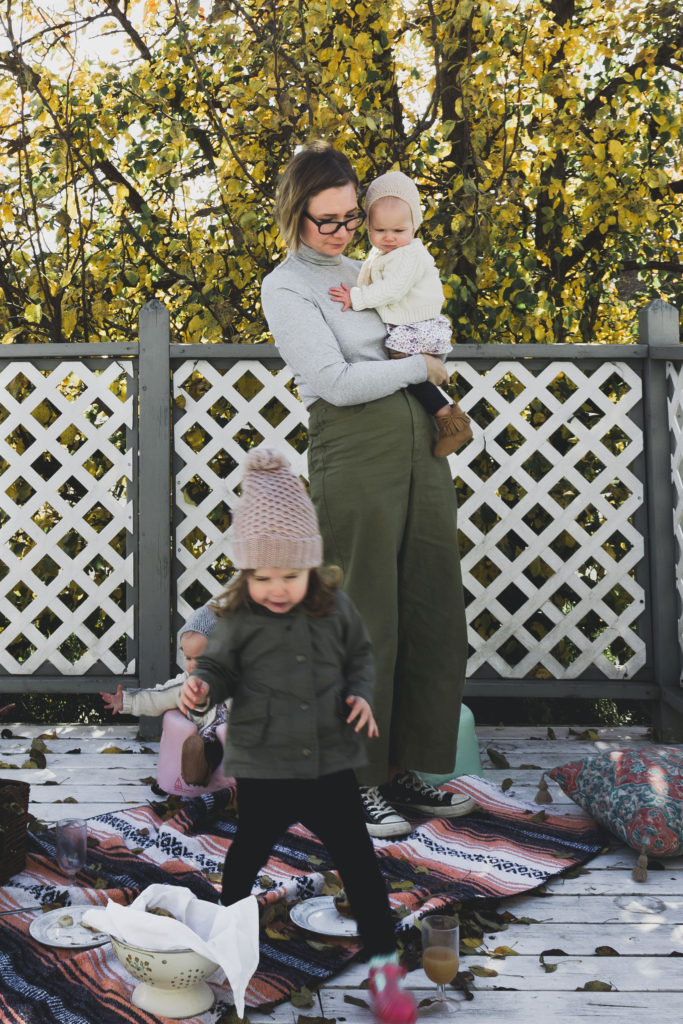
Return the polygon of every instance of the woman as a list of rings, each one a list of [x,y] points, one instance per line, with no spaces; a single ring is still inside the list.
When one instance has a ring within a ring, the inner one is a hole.
[[[364,216],[358,205],[358,179],[348,159],[324,141],[302,148],[288,163],[276,194],[276,217],[289,251],[285,260],[262,281],[262,306],[279,352],[295,374],[301,399],[309,411],[309,484],[320,522],[326,562],[339,565],[344,573],[344,587],[362,614],[372,640],[377,676],[374,711],[380,737],[368,743],[369,766],[359,773],[369,834],[379,837],[406,835],[412,828],[394,807],[451,818],[468,812],[474,806],[469,798],[428,787],[413,771],[448,773],[454,767],[467,652],[466,627],[456,528],[456,495],[446,462],[431,455],[435,432],[432,420],[405,388],[424,380],[443,385],[449,378],[440,359],[420,353],[400,360],[389,360],[384,345],[386,329],[375,310],[346,313],[330,298],[329,289],[341,283],[355,285],[361,263],[342,256]]]

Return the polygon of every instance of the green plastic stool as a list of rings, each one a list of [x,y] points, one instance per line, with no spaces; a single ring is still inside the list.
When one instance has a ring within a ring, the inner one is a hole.
[[[452,779],[464,775],[483,775],[478,743],[476,738],[474,717],[471,711],[466,705],[462,704],[461,708],[456,761],[455,766],[452,773],[445,774],[417,773],[423,780],[434,786],[438,786]]]

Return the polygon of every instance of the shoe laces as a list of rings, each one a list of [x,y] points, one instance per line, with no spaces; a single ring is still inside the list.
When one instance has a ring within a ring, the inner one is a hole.
[[[434,799],[443,796],[443,793],[435,787],[429,784],[412,772],[406,772],[401,779],[402,784],[416,792]]]
[[[372,813],[383,813],[381,814],[395,813],[394,810],[382,795],[378,787],[363,787],[361,790],[363,800],[368,810]]]

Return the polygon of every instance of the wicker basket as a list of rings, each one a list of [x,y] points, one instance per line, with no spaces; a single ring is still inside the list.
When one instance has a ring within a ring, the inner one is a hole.
[[[26,858],[26,836],[28,819],[29,783],[4,779],[0,779],[0,884],[4,885],[10,878],[24,869]]]

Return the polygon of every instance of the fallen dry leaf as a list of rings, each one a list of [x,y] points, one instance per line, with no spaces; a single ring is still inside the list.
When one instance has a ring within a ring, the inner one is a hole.
[[[290,1000],[293,1005],[298,1008],[301,1009],[311,1008],[314,1004],[313,992],[303,985],[302,988],[292,993]]]
[[[458,991],[462,992],[466,1001],[472,1001],[474,996],[469,987],[469,986],[474,979],[472,974],[469,970],[458,972],[458,973],[453,981],[450,983],[451,987]]]
[[[487,754],[493,765],[497,768],[509,768],[510,764],[504,754],[501,753],[493,748],[487,748]]]
[[[491,951],[487,951],[487,955],[493,958],[500,959],[504,959],[508,956],[516,956],[521,955],[509,946],[499,946]]]
[[[549,964],[545,962],[545,957],[551,955],[555,956],[560,955],[566,955],[560,950],[547,950],[539,955],[539,962],[546,973],[552,973],[556,971],[558,966],[557,964]]]
[[[567,733],[574,736],[580,740],[585,740],[596,741],[600,738],[598,732],[594,729],[588,729],[581,731],[576,731],[570,728]]]
[[[498,972],[496,970],[478,965],[469,965],[468,970],[477,977],[494,977],[498,976]]]
[[[311,939],[306,939],[306,944],[318,952],[323,952],[331,950],[335,948],[331,943],[327,943]]]
[[[340,890],[342,888],[340,879],[334,872],[326,871],[323,876],[324,878],[324,883],[320,893],[323,895],[336,895]]]

